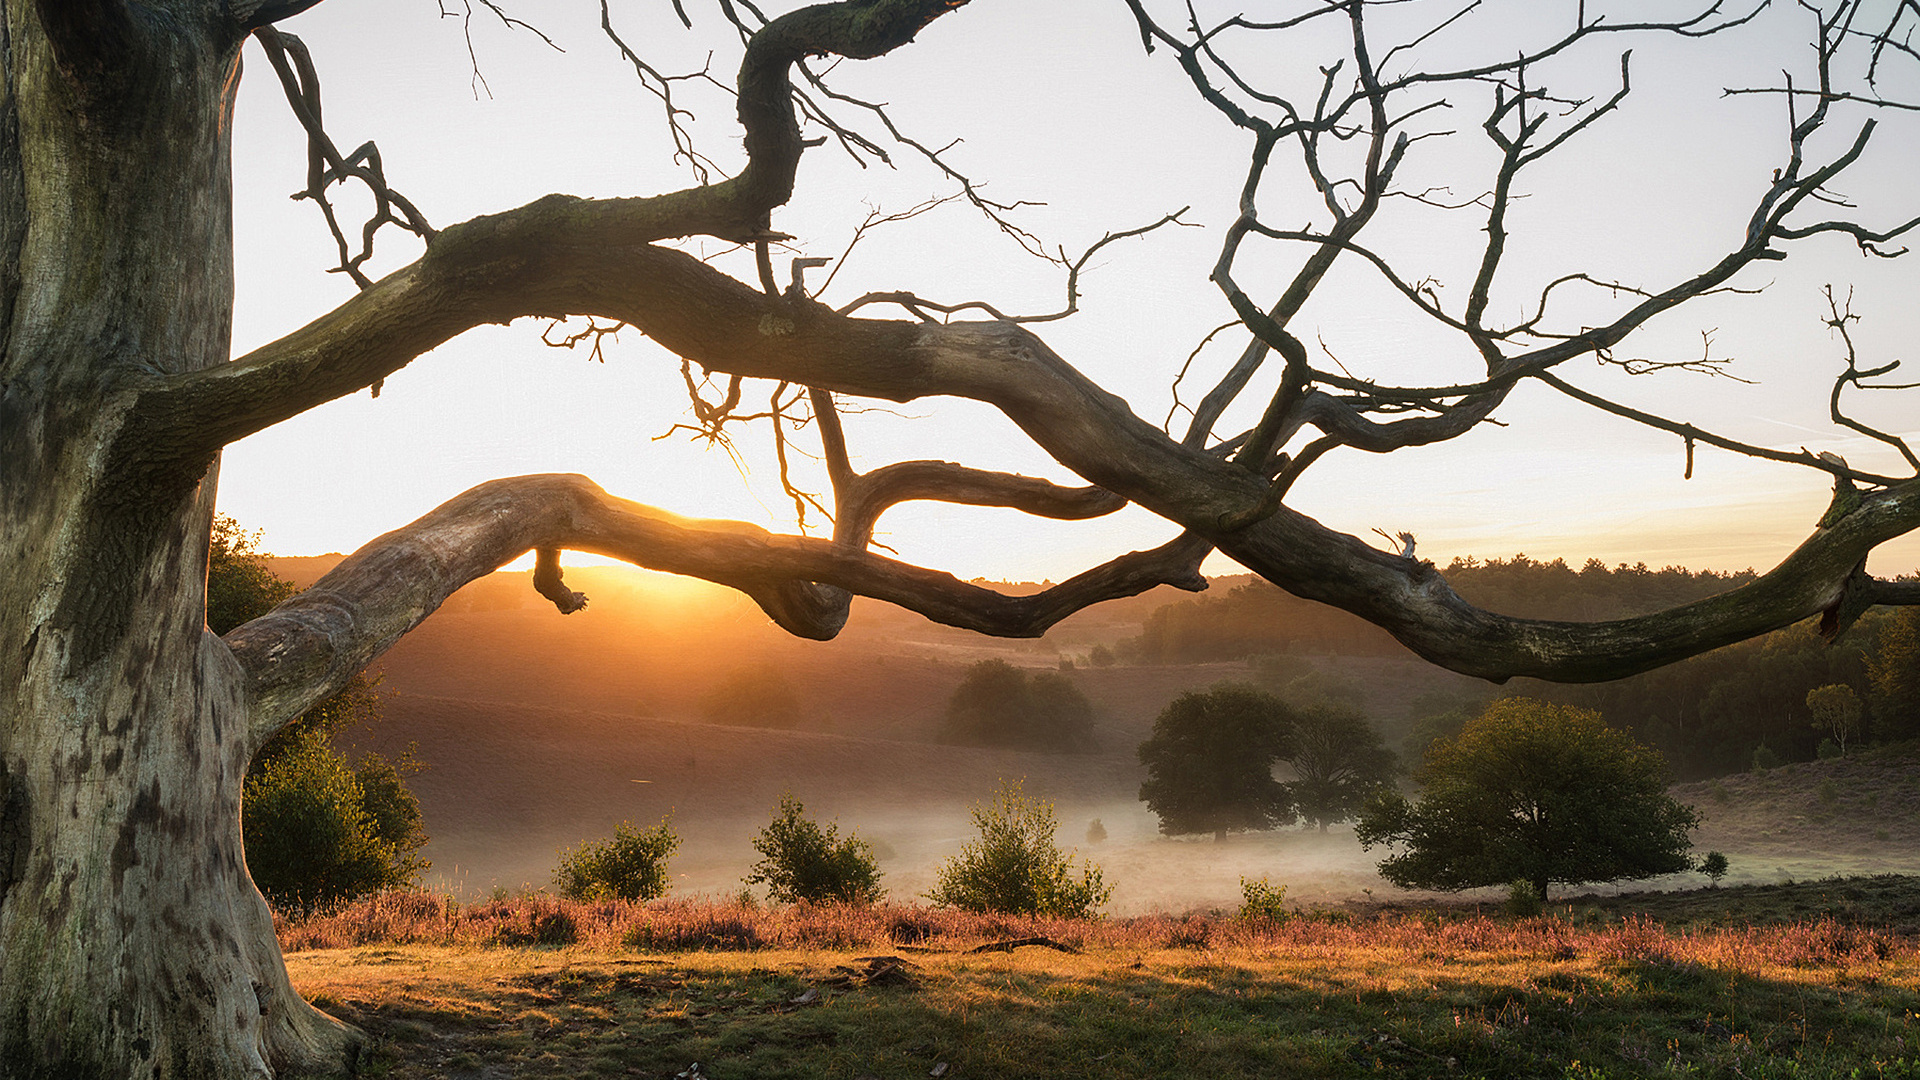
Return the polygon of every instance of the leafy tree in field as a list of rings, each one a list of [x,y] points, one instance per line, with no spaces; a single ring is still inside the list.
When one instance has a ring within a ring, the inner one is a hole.
[[[942,733],[943,741],[960,745],[994,746],[1054,752],[1083,752],[1093,748],[1093,705],[1069,678],[1056,672],[1028,672],[1001,660],[989,659],[974,664],[950,699]]]
[[[1347,820],[1357,815],[1379,789],[1390,782],[1398,766],[1395,754],[1384,746],[1378,731],[1361,712],[1328,703],[1295,710],[1291,751],[1285,757],[1299,778],[1285,785],[1300,818],[1325,830],[1329,824]]]
[[[639,831],[629,822],[622,822],[608,839],[586,843],[562,853],[555,872],[555,882],[560,894],[571,899],[646,901],[665,895],[670,886],[666,868],[669,859],[681,842],[671,827],[670,816],[651,829]]]
[[[1605,725],[1597,713],[1524,698],[1497,700],[1454,739],[1436,742],[1416,777],[1425,787],[1417,803],[1386,791],[1361,815],[1357,831],[1364,848],[1380,844],[1403,850],[1379,863],[1382,875],[1401,887],[1452,890],[1525,881],[1544,899],[1550,884],[1638,879],[1689,869],[1689,834],[1699,815],[1665,794],[1666,770],[1662,756]]]
[[[976,806],[971,815],[980,835],[938,869],[935,888],[925,895],[935,904],[976,912],[996,912],[1070,918],[1091,917],[1112,895],[1098,867],[1088,863],[1076,873],[1075,858],[1060,851],[1055,839],[1058,823],[1052,802],[1024,797],[1021,782],[1003,782],[990,804]]]
[[[1828,684],[1809,691],[1806,696],[1806,705],[1812,716],[1812,726],[1830,736],[1838,746],[1840,754],[1844,756],[1848,741],[1860,734],[1863,728],[1863,708],[1860,699],[1851,687],[1843,684]]]
[[[771,822],[752,840],[761,857],[744,880],[749,884],[764,884],[773,900],[786,903],[875,903],[884,897],[884,891],[879,884],[881,874],[871,845],[855,836],[839,838],[835,824],[823,827],[805,815],[803,804],[789,794],[783,796]]]
[[[1294,712],[1276,697],[1246,685],[1224,684],[1205,691],[1190,691],[1179,696],[1157,716],[1151,736],[1136,751],[1149,774],[1138,795],[1160,819],[1160,831],[1168,835],[1211,833],[1222,840],[1228,832],[1268,829],[1297,820],[1288,787],[1272,778],[1274,761],[1293,755]]]
[[[1716,889],[1721,879],[1729,872],[1729,861],[1725,855],[1718,851],[1710,851],[1701,861],[1698,867],[1699,872],[1708,877],[1712,886]]]
[[[1879,647],[1868,662],[1873,694],[1875,736],[1890,740],[1920,736],[1920,608],[1907,608],[1892,615],[1882,626]]]

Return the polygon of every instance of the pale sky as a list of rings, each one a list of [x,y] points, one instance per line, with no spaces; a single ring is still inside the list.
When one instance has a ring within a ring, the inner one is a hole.
[[[1068,252],[1186,205],[1202,228],[1165,230],[1105,249],[1084,281],[1081,314],[1037,329],[1059,353],[1157,423],[1168,414],[1171,376],[1206,332],[1232,316],[1207,277],[1235,208],[1249,141],[1198,100],[1165,51],[1147,57],[1121,0],[974,0],[889,57],[840,66],[842,88],[888,102],[911,134],[932,146],[963,138],[950,157],[998,199],[1043,201],[1019,220]],[[378,401],[361,392],[230,447],[222,471],[220,505],[282,555],[348,551],[487,478],[535,472],[582,471],[618,495],[685,513],[794,529],[763,425],[738,431],[738,456],[661,433],[688,417],[676,359],[629,330],[601,363],[541,345],[542,320],[470,332],[389,378]],[[551,35],[565,54],[476,13],[471,30],[486,89],[475,83],[460,19],[440,19],[431,0],[332,0],[282,25],[309,43],[322,76],[327,125],[343,151],[376,139],[391,182],[440,227],[559,191],[584,196],[647,195],[693,182],[671,159],[659,109],[598,30],[598,5],[576,0],[507,6]],[[1337,529],[1414,531],[1427,557],[1531,555],[1726,569],[1770,567],[1810,532],[1829,495],[1823,475],[1701,448],[1689,482],[1679,439],[1595,413],[1542,387],[1523,386],[1483,429],[1453,443],[1383,456],[1336,450],[1305,477],[1288,501]],[[1720,87],[1774,83],[1783,64],[1806,65],[1805,13],[1790,5],[1719,43],[1610,39],[1542,80],[1568,98],[1612,94],[1623,48],[1633,47],[1633,94],[1564,153],[1523,175],[1510,262],[1495,292],[1496,310],[1520,311],[1550,278],[1579,269],[1658,289],[1699,271],[1734,245],[1784,148],[1785,109],[1777,96],[1721,98]],[[1847,241],[1823,238],[1736,280],[1763,295],[1716,297],[1658,320],[1621,354],[1671,360],[1699,355],[1703,330],[1749,385],[1687,373],[1632,378],[1581,360],[1559,369],[1575,384],[1751,443],[1841,453],[1857,466],[1901,475],[1898,456],[1827,422],[1827,393],[1844,353],[1822,324],[1824,283],[1852,289],[1863,366],[1903,357],[1920,328],[1920,257],[1868,261]],[[236,122],[237,354],[287,332],[351,296],[317,211],[285,196],[305,184],[304,140],[264,57],[250,44]],[[1022,253],[971,210],[957,204],[864,238],[824,299],[835,304],[880,288],[1033,313],[1061,306],[1062,273]],[[916,504],[889,513],[880,537],[906,558],[969,577],[1054,581],[1171,535],[1174,527],[1137,509],[1094,522],[1045,523],[1010,512]],[[1427,385],[1472,379],[1476,358],[1391,299],[1357,262],[1338,269],[1293,328],[1358,374]],[[938,399],[848,418],[857,466],[929,456],[1073,481],[990,408]],[[831,144],[806,155],[793,202],[774,217],[800,254],[837,257],[869,207],[895,213],[952,188],[903,148],[894,168],[859,168]],[[1367,233],[1411,277],[1436,276],[1456,308],[1470,281],[1484,216],[1400,203]],[[1880,227],[1920,213],[1920,132],[1912,115],[1885,117],[1864,162],[1835,187]],[[615,4],[616,25],[664,72],[697,70],[711,48],[713,74],[730,82],[739,51],[710,4],[686,0],[697,29],[683,31],[667,4]],[[1461,90],[1441,117],[1460,137],[1416,143],[1403,182],[1478,194],[1465,172],[1486,162],[1482,101]],[[731,170],[740,158],[730,99],[683,82],[700,149]],[[1920,392],[1848,398],[1862,420],[1920,439]],[[1315,221],[1315,202],[1279,168],[1261,203],[1264,220],[1283,228]],[[1298,254],[1271,247],[1242,258],[1238,280],[1270,304]],[[1318,61],[1273,48],[1243,53],[1246,73],[1299,89]],[[1519,33],[1572,23],[1556,4],[1510,0],[1487,5],[1497,24]],[[1183,398],[1195,401],[1246,341],[1229,333],[1200,354]],[[380,238],[375,275],[418,257],[419,242],[390,228]],[[1871,568],[1886,575],[1920,567],[1920,539],[1883,546]],[[1826,147],[1857,132],[1861,114],[1838,108]],[[1475,44],[1434,40],[1435,56]]]

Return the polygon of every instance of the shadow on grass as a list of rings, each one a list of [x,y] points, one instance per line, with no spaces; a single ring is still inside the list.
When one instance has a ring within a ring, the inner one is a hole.
[[[951,1076],[1101,1078],[1445,1076],[1543,1078],[1673,1075],[1708,1077],[1920,1077],[1920,999],[1913,961],[1756,974],[1702,963],[1591,954],[1562,959],[1483,954],[1419,958],[1398,949],[1342,957],[1195,951],[919,955],[908,986],[846,982],[850,955],[811,953],[696,953],[642,959],[529,951],[440,957],[416,980],[390,989],[340,992],[326,1007],[384,1039],[383,1068],[390,1077],[462,1076],[673,1076],[697,1061],[715,1078],[920,1077],[946,1061]]]

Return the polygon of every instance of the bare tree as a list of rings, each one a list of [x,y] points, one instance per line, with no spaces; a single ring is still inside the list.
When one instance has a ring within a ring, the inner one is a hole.
[[[1250,342],[1177,438],[1139,417],[989,301],[935,302],[896,287],[830,310],[804,288],[805,259],[776,275],[774,211],[790,199],[809,128],[854,155],[919,154],[1007,236],[1043,256],[1050,249],[931,143],[903,133],[884,107],[836,91],[813,58],[874,59],[901,47],[967,0],[844,0],[765,18],[749,0],[673,6],[689,26],[713,24],[742,47],[736,90],[747,165],[721,178],[683,125],[685,76],[662,72],[626,44],[603,3],[606,31],[662,105],[678,152],[702,182],[664,195],[596,200],[557,196],[441,229],[390,184],[375,145],[344,154],[327,134],[317,69],[298,40],[272,27],[319,0],[0,0],[0,566],[0,1055],[9,1076],[254,1077],[351,1069],[362,1040],[290,991],[266,906],[245,874],[238,822],[241,780],[257,748],[425,618],[459,586],[535,549],[537,587],[565,613],[585,602],[561,582],[559,550],[591,551],[740,588],[793,634],[831,638],[859,593],[987,634],[1036,635],[1074,610],[1164,583],[1199,589],[1198,560],[1216,548],[1288,591],[1367,617],[1430,661],[1485,678],[1608,679],[1818,616],[1837,634],[1871,604],[1920,602],[1920,583],[1874,580],[1863,567],[1873,547],[1920,526],[1920,461],[1898,436],[1852,420],[1842,401],[1892,372],[1849,353],[1831,391],[1833,420],[1884,442],[1908,474],[1879,474],[1826,455],[1747,444],[1580,390],[1556,371],[1573,358],[1613,359],[1650,319],[1717,290],[1752,287],[1749,271],[1827,233],[1888,256],[1917,220],[1843,205],[1830,186],[1871,149],[1875,111],[1902,108],[1890,71],[1912,59],[1910,2],[1804,4],[1814,73],[1736,92],[1774,94],[1792,117],[1775,176],[1757,188],[1746,234],[1691,275],[1667,283],[1627,284],[1576,270],[1539,284],[1533,313],[1507,324],[1494,316],[1518,177],[1602,121],[1628,93],[1629,61],[1604,97],[1555,94],[1536,75],[1553,58],[1627,37],[1712,37],[1750,17],[1719,2],[1673,22],[1614,23],[1592,3],[1566,3],[1562,30],[1516,54],[1450,67],[1426,60],[1436,42],[1473,40],[1482,4],[1304,0],[1277,14],[1202,23],[1192,10],[1128,0],[1144,45],[1180,67],[1202,98],[1252,139],[1243,198],[1211,276]],[[580,476],[529,476],[488,482],[357,551],[311,590],[220,638],[203,626],[207,542],[221,447],[329,400],[372,387],[427,350],[481,323],[573,315],[593,319],[583,344],[628,325],[720,379],[718,402],[688,370],[696,425],[708,433],[756,416],[780,431],[782,453],[810,416],[831,491],[794,498],[833,515],[831,538],[778,535],[741,523],[693,520],[616,498]],[[1383,453],[1467,436],[1528,379],[1683,440],[1831,473],[1835,504],[1798,551],[1749,586],[1662,614],[1595,625],[1509,619],[1465,604],[1402,535],[1387,552],[1318,524],[1285,498],[1304,470],[1336,447]],[[256,36],[311,142],[308,184],[359,294],[311,324],[237,359],[229,357],[233,283],[229,121],[243,44]],[[873,551],[874,521],[909,499],[956,500],[1071,520],[1137,503],[1185,530],[1161,548],[1124,554],[1036,595],[1012,598]],[[1404,387],[1318,367],[1290,322],[1339,261],[1371,267],[1413,313],[1457,336],[1485,371],[1464,384]],[[1367,232],[1388,199],[1451,200],[1395,186],[1403,167],[1471,101],[1496,160],[1482,194],[1452,203],[1483,221],[1484,242],[1462,303],[1397,270]],[[935,460],[854,471],[836,412],[840,398],[907,401],[936,394],[992,404],[1088,486],[1074,488]],[[1231,58],[1296,32],[1339,43],[1305,98],[1269,88]],[[741,282],[666,242],[706,236],[755,250],[758,282]],[[426,253],[377,281],[366,271],[375,240],[388,224],[420,237]],[[1295,162],[1319,203],[1262,212],[1272,170]],[[374,211],[355,237],[328,200],[342,183],[372,192]],[[1281,244],[1293,270],[1264,288],[1251,282],[1247,250]],[[1601,321],[1560,318],[1559,297],[1588,288],[1612,305]],[[1241,396],[1263,403],[1248,431],[1216,430]],[[1053,253],[1069,275],[1068,315],[1088,257]],[[1836,297],[1832,325],[1844,335],[1855,318]],[[468,13],[514,16],[488,0]]]

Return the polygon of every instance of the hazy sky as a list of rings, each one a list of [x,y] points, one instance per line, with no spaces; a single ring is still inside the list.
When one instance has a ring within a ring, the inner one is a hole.
[[[962,137],[950,158],[1001,200],[1042,200],[1019,220],[1069,252],[1187,205],[1200,228],[1168,229],[1105,249],[1085,280],[1081,315],[1039,331],[1064,356],[1156,423],[1168,415],[1172,375],[1206,332],[1232,316],[1207,277],[1243,178],[1248,140],[1198,100],[1165,52],[1147,57],[1121,0],[974,0],[886,59],[841,65],[843,88],[888,102],[913,136],[936,147]],[[683,512],[793,529],[763,426],[739,430],[737,454],[662,434],[686,416],[677,360],[630,330],[600,363],[541,345],[542,320],[470,332],[391,377],[378,401],[361,392],[232,446],[223,465],[220,504],[284,555],[348,551],[487,478],[533,472],[583,471],[616,494]],[[343,150],[377,139],[390,181],[440,227],[557,191],[586,196],[649,194],[690,184],[665,140],[660,110],[600,32],[598,6],[578,0],[507,6],[548,33],[565,53],[476,13],[471,43],[486,85],[475,80],[460,18],[440,18],[432,0],[331,0],[283,25],[310,44],[323,79],[327,126]],[[1769,567],[1808,534],[1828,498],[1821,475],[1701,448],[1688,482],[1679,439],[1596,414],[1541,387],[1523,386],[1482,430],[1447,445],[1380,456],[1337,450],[1307,475],[1289,501],[1337,529],[1414,531],[1426,556],[1531,554],[1723,568]],[[1569,99],[1616,90],[1622,48],[1633,47],[1633,94],[1564,153],[1523,175],[1511,259],[1493,295],[1496,312],[1530,307],[1542,282],[1577,269],[1657,289],[1701,270],[1734,245],[1784,149],[1785,109],[1778,96],[1721,97],[1722,86],[1776,84],[1783,65],[1808,66],[1806,13],[1788,4],[1722,42],[1612,38],[1537,77]],[[1718,297],[1657,321],[1621,354],[1671,360],[1699,355],[1703,332],[1750,385],[1688,373],[1632,378],[1583,360],[1560,369],[1575,383],[1752,443],[1839,452],[1859,466],[1900,474],[1898,456],[1828,424],[1826,396],[1843,352],[1822,324],[1822,284],[1852,285],[1863,362],[1900,358],[1920,327],[1920,259],[1865,260],[1850,243],[1822,239],[1737,280],[1763,295]],[[250,45],[235,129],[239,290],[236,354],[287,332],[351,296],[317,212],[286,195],[305,184],[304,139],[263,56]],[[823,300],[839,303],[878,288],[1035,313],[1060,306],[1063,278],[958,203],[863,239]],[[907,558],[968,576],[1052,580],[1172,535],[1172,526],[1135,509],[1092,523],[1040,523],[1013,513],[916,504],[890,513],[880,537]],[[1436,334],[1357,263],[1342,266],[1293,325],[1352,371],[1418,385],[1470,380],[1477,362],[1463,344]],[[897,148],[896,168],[858,166],[831,144],[806,155],[794,201],[774,217],[801,254],[837,257],[869,208],[897,212],[952,186]],[[993,411],[967,402],[927,401],[849,419],[857,465],[929,456],[1071,480]],[[1471,278],[1483,214],[1436,211],[1402,200],[1368,231],[1411,277],[1435,276],[1456,310]],[[618,28],[663,71],[711,70],[730,82],[739,51],[711,4],[688,0],[692,33],[656,1],[613,4]],[[1836,186],[1877,226],[1920,213],[1920,142],[1911,116],[1885,118],[1864,162]],[[1435,122],[1462,135],[1416,143],[1402,183],[1470,198],[1485,188],[1484,101],[1462,89]],[[730,101],[713,88],[681,82],[701,150],[730,170],[740,158]],[[1247,72],[1300,94],[1319,78],[1308,42],[1240,51]],[[1542,34],[1572,25],[1571,6],[1528,0],[1484,5],[1502,35]],[[1318,221],[1315,202],[1284,166],[1261,198],[1264,220],[1283,227]],[[1916,438],[1920,393],[1849,399],[1862,418]],[[1298,253],[1270,247],[1243,258],[1238,280],[1271,303]],[[1197,358],[1183,398],[1194,401],[1246,340],[1226,334]],[[1435,37],[1425,56],[1510,55],[1512,41],[1475,34]],[[383,274],[418,256],[418,242],[388,229],[372,268]],[[1920,567],[1920,540],[1885,546],[1872,568],[1890,574]],[[1857,133],[1862,114],[1839,109],[1822,152]],[[1567,315],[1600,317],[1626,300],[1597,295]],[[1610,5],[1622,17],[1681,5]]]

